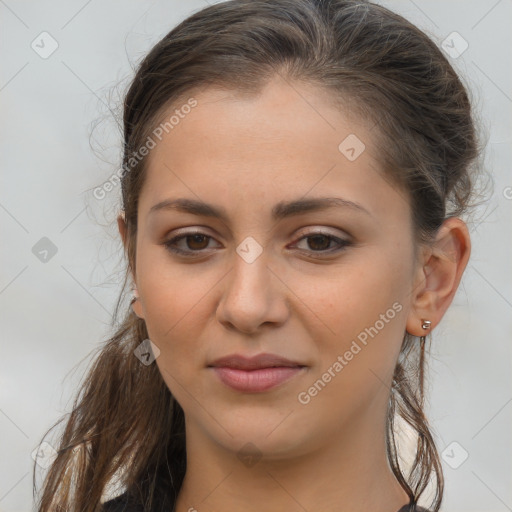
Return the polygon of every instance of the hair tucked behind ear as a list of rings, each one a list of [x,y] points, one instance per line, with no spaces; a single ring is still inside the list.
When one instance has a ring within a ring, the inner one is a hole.
[[[373,122],[383,171],[409,198],[417,245],[430,243],[445,218],[463,214],[469,208],[478,151],[470,103],[464,86],[438,47],[421,31],[396,13],[364,0],[235,0],[212,5],[188,17],[156,44],[140,64],[124,100],[124,140],[122,198],[127,228],[126,243],[127,269],[125,288],[129,273],[135,272],[138,200],[145,176],[146,160],[133,158],[169,109],[202,88],[213,85],[256,93],[277,73],[288,80],[312,84],[329,93],[333,100]],[[58,447],[58,454],[46,477],[38,512],[70,511],[91,512],[101,510],[100,503],[106,488],[115,476],[134,502],[149,507],[156,502],[166,511],[179,491],[186,468],[184,415],[162,379],[156,364],[145,366],[132,353],[147,336],[145,324],[129,310],[114,336],[103,344],[78,394]],[[423,410],[424,351],[415,338],[406,333],[393,380],[387,420],[387,453],[393,473],[415,504],[432,481],[436,490],[431,509],[438,512],[443,494],[443,477],[439,456]],[[417,451],[409,472],[400,464],[394,429],[397,416],[401,418],[417,432]]]

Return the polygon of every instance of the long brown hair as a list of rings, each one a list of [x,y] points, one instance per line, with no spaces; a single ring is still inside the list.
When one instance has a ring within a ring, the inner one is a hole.
[[[445,56],[431,39],[407,20],[385,8],[363,0],[233,0],[209,6],[191,15],[160,40],[141,62],[124,99],[123,127],[124,139],[122,202],[127,227],[126,250],[127,265],[123,288],[113,317],[122,318],[114,335],[102,344],[75,400],[57,449],[58,453],[47,474],[38,505],[39,512],[70,511],[91,512],[100,510],[104,491],[114,479],[136,504],[169,510],[178,495],[186,470],[184,414],[163,380],[156,364],[143,366],[133,352],[148,335],[144,322],[129,307],[120,308],[130,276],[135,273],[138,199],[144,181],[147,158],[130,162],[172,105],[210,85],[256,93],[277,73],[288,80],[312,84],[328,92],[332,98],[373,122],[386,175],[408,195],[417,243],[429,243],[446,217],[462,215],[468,210],[474,189],[474,176],[479,148],[468,92]],[[443,497],[443,475],[439,455],[423,409],[424,343],[405,332],[402,349],[393,377],[387,417],[387,451],[391,469],[414,505],[430,484],[434,487],[431,509],[438,512]],[[415,457],[408,472],[401,465],[395,435],[397,417],[415,430],[417,440]]]

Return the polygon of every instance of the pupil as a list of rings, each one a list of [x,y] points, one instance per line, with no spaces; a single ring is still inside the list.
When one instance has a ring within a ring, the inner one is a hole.
[[[309,240],[308,244],[311,249],[315,249],[315,246],[316,242],[323,241],[328,243],[321,244],[323,243],[319,243],[320,247],[316,247],[317,250],[324,250],[328,248],[330,242],[329,238],[324,235],[316,235],[314,236],[309,237],[310,242]],[[314,240],[313,244],[311,244],[310,240]]]
[[[206,240],[206,236],[204,235],[198,234],[196,235],[192,235],[188,237],[189,241],[190,241],[191,238],[193,240],[192,244],[189,243],[189,248],[194,249],[200,249],[204,248],[204,241]],[[195,243],[198,242],[200,246],[201,247],[194,246],[194,242]],[[201,245],[201,241],[203,241],[202,247]]]

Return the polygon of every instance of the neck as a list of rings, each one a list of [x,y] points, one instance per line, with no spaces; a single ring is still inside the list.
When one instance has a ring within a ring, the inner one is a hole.
[[[362,418],[353,426],[343,426],[328,443],[319,444],[313,449],[301,454],[278,459],[265,454],[259,459],[242,462],[236,453],[216,443],[196,425],[187,424],[187,471],[176,504],[175,512],[211,512],[219,510],[243,510],[247,512],[259,512],[264,508],[266,512],[280,512],[284,510],[295,512],[339,512],[343,511],[360,512],[396,512],[403,506],[409,503],[409,498],[394,476],[387,461],[385,443],[384,424],[378,426],[378,433],[374,418]]]

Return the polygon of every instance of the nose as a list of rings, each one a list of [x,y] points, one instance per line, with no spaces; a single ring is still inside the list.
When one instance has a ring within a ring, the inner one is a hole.
[[[288,317],[289,313],[287,288],[276,270],[272,269],[266,257],[262,254],[255,261],[248,263],[235,252],[233,268],[222,281],[222,294],[217,308],[216,315],[217,320],[228,329],[235,329],[247,334],[252,334],[260,330],[262,325],[269,324],[276,326],[282,325]]]

